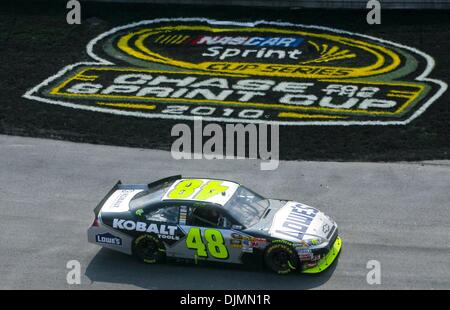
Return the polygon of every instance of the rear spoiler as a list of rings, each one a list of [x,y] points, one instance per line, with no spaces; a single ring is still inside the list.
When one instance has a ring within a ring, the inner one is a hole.
[[[114,185],[106,195],[100,202],[96,207],[94,210],[94,213],[96,217],[97,217],[102,207],[109,197],[119,188],[122,183],[121,180],[117,180],[119,181]]]

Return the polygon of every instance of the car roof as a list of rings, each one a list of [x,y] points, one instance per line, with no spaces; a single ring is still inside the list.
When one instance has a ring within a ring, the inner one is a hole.
[[[223,206],[229,201],[239,187],[239,183],[227,180],[207,178],[185,178],[181,177],[173,182],[167,190],[161,199],[161,201],[179,201],[200,202],[213,204]]]

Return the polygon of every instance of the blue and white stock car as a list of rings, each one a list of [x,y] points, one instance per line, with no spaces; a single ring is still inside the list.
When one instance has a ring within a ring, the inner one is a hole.
[[[128,185],[117,183],[94,210],[95,216],[94,222],[88,230],[88,241],[93,243],[134,256],[146,263],[159,263],[170,257],[192,260],[197,263],[203,260],[241,264],[263,263],[276,273],[285,274],[295,271],[307,273],[318,273],[329,267],[338,255],[341,245],[337,224],[328,216],[316,209],[298,202],[265,198],[237,183],[225,180],[194,178],[183,178],[178,175],[147,184],[132,184]]]

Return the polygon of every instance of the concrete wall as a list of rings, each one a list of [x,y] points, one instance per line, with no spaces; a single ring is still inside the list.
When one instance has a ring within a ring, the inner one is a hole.
[[[180,4],[220,5],[258,6],[263,7],[276,7],[319,8],[357,8],[361,9],[366,8],[367,1],[363,0],[320,0],[316,1],[312,0],[81,0],[84,1],[111,2],[118,2],[149,3]],[[450,0],[380,0],[383,9],[398,9],[402,8],[417,9],[450,9]]]

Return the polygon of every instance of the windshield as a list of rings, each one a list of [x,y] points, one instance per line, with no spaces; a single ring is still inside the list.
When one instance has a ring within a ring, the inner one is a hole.
[[[247,227],[251,226],[257,223],[264,213],[264,211],[268,208],[269,204],[268,200],[246,188],[242,186],[240,186],[229,202],[227,204],[225,208],[238,222]]]

